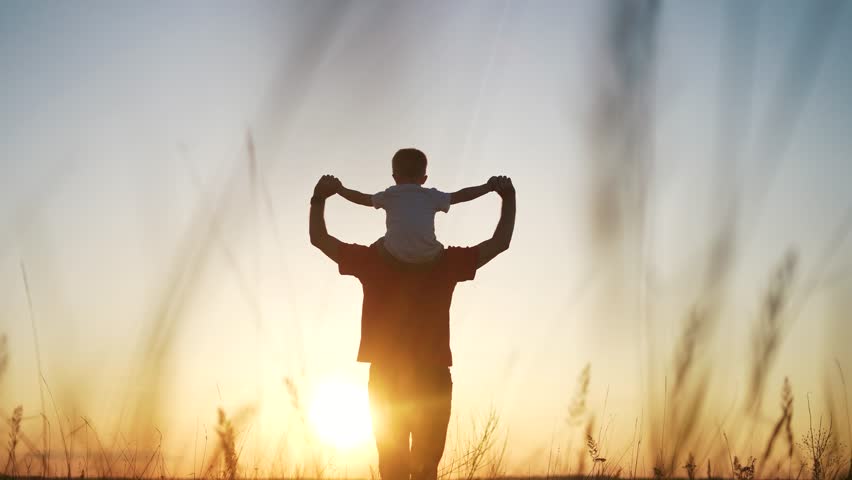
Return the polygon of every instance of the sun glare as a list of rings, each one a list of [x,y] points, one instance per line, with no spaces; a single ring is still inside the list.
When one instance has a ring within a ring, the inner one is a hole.
[[[368,400],[366,389],[362,386],[358,386],[339,380],[330,380],[320,384],[317,388],[312,399],[309,410],[309,419],[314,429],[321,441],[338,448],[351,448],[366,442],[371,438],[372,432]]]

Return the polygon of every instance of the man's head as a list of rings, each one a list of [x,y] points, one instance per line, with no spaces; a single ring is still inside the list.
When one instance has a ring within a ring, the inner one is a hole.
[[[427,179],[426,171],[427,165],[427,158],[423,152],[414,148],[405,148],[396,152],[392,160],[393,177],[397,184],[415,184],[422,185]]]

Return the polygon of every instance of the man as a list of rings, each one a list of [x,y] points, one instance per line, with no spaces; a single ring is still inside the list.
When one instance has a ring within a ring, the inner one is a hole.
[[[368,388],[381,477],[386,480],[433,480],[444,449],[451,407],[452,383],[449,368],[452,364],[449,340],[449,310],[455,285],[459,282],[473,280],[478,269],[509,248],[514,228],[516,207],[515,192],[511,179],[502,176],[494,178],[494,189],[502,198],[501,216],[492,237],[476,246],[467,248],[449,247],[430,263],[410,264],[398,261],[384,249],[381,238],[370,247],[344,243],[327,233],[324,216],[325,200],[341,189],[341,181],[330,175],[324,175],[317,183],[311,201],[309,228],[311,243],[338,264],[340,274],[356,276],[362,284],[364,297],[362,307],[361,338],[357,361],[371,363]]]

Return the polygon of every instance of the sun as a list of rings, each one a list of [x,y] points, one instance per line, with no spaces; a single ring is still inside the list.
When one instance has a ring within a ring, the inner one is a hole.
[[[372,435],[372,429],[367,392],[365,387],[335,379],[322,382],[317,386],[309,407],[309,418],[312,426],[321,441],[337,448],[346,449],[355,447],[369,441]]]

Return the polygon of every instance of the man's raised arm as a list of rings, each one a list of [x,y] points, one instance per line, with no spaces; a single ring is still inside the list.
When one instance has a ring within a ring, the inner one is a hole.
[[[324,208],[326,199],[333,195],[337,192],[341,185],[340,181],[336,177],[329,175],[324,175],[319,179],[310,202],[309,231],[311,244],[318,248],[327,256],[337,263],[338,257],[339,246],[342,242],[336,238],[328,234],[324,217]]]
[[[481,267],[499,254],[508,249],[510,245],[514,229],[516,210],[516,197],[514,187],[510,178],[501,175],[494,180],[495,184],[494,189],[502,198],[501,215],[494,233],[492,237],[478,245],[479,251],[479,256],[477,268]]]

